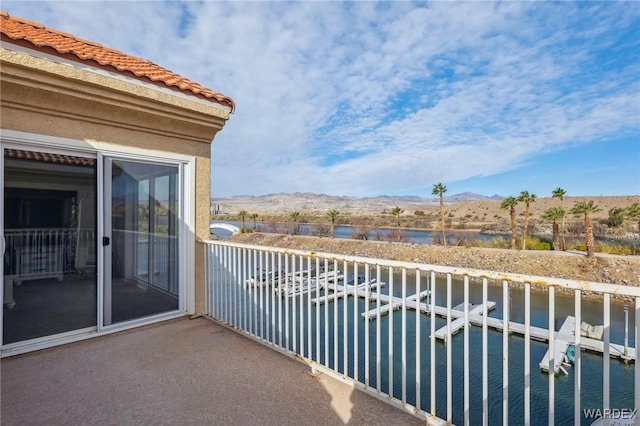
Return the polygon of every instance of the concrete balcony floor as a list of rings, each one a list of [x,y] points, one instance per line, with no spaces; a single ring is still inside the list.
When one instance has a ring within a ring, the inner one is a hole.
[[[1,409],[0,422],[3,426],[18,425],[299,425],[411,425],[425,424],[418,419],[347,385],[324,375],[311,377],[309,367],[204,318],[192,319],[184,318],[1,360]]]

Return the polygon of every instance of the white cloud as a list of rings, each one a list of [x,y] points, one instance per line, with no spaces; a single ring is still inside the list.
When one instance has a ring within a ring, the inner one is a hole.
[[[419,191],[435,182],[451,182],[513,170],[540,155],[580,143],[638,134],[640,84],[637,79],[639,10],[629,3],[441,2],[430,3],[316,2],[189,2],[25,3],[4,2],[6,11],[146,58],[234,98],[238,109],[213,143],[212,171],[214,195],[303,191],[356,195]]]

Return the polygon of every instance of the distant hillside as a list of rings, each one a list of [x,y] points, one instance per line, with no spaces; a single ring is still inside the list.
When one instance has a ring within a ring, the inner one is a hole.
[[[509,219],[509,211],[500,208],[501,200],[476,200],[472,201],[466,201],[448,205],[445,210],[450,216],[459,218],[466,216],[476,218],[481,221],[490,221],[498,217],[505,219]],[[640,202],[640,196],[571,196],[564,199],[564,208],[569,211],[576,202],[593,200],[600,210],[592,216],[594,219],[607,218],[609,210],[615,208],[625,208],[636,202]],[[560,200],[550,197],[539,197],[530,206],[532,217],[539,219],[543,212],[552,207],[560,207]],[[524,213],[524,205],[519,203],[516,207],[520,221]],[[569,215],[575,218],[582,218],[578,215]]]
[[[213,210],[217,205],[222,213],[235,214],[242,210],[259,213],[289,212],[293,211],[308,212],[320,212],[335,209],[345,212],[378,212],[398,206],[406,210],[430,209],[439,206],[439,201],[438,197],[426,198],[414,196],[382,196],[360,198],[348,196],[335,196],[305,192],[307,193],[279,194],[272,194],[257,196],[235,196],[220,198],[213,198],[211,201]],[[447,205],[463,202],[489,200],[500,200],[504,198],[497,195],[490,197],[479,194],[467,192],[444,197]]]
[[[302,213],[316,213],[322,216],[330,209],[336,209],[343,213],[350,213],[354,215],[378,215],[386,211],[388,213],[393,207],[398,206],[404,210],[403,217],[414,217],[417,210],[438,215],[439,201],[438,197],[426,198],[411,196],[382,196],[361,198],[346,196],[335,196],[311,193],[294,193],[292,194],[273,194],[258,196],[235,196],[223,198],[215,198],[211,200],[212,214],[218,205],[221,213],[235,215],[242,210],[252,213],[265,214],[287,214],[294,211]],[[474,193],[466,192],[445,197],[445,213],[452,218],[464,218],[468,221],[480,223],[494,222],[498,220],[508,220],[509,212],[500,208],[503,197],[495,195],[490,197]],[[609,210],[613,208],[625,208],[636,202],[640,202],[640,196],[594,196],[566,197],[564,202],[565,210],[571,209],[575,202],[593,200],[601,210],[592,217],[596,219],[607,218]],[[559,200],[551,197],[539,197],[531,206],[532,218],[539,219],[542,212],[551,207],[559,207]],[[524,205],[518,204],[516,208],[520,221],[524,213]],[[580,219],[579,215],[571,215],[573,219]]]

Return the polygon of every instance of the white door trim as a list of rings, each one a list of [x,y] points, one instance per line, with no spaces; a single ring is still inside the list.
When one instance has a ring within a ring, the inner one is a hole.
[[[4,256],[6,245],[4,234],[4,183],[5,179],[4,174],[4,144],[2,138],[0,138],[0,216],[0,271],[0,277],[2,284],[2,290],[0,293],[0,306],[4,312],[4,308],[4,265]],[[0,315],[0,357],[3,353],[2,351],[3,333],[4,328],[3,321],[4,315]]]
[[[127,329],[181,316],[195,312],[195,175],[196,160],[194,156],[122,146],[89,140],[78,140],[0,129],[0,176],[4,176],[4,148],[32,150],[42,150],[51,153],[96,159],[97,199],[97,249],[98,263],[97,326],[51,336],[0,346],[0,357],[19,354],[55,346]],[[179,200],[182,201],[180,212],[179,233],[181,237],[180,252],[182,267],[179,274],[180,292],[179,299],[179,310],[106,327],[104,325],[104,262],[104,248],[102,244],[103,230],[105,202],[104,192],[105,188],[103,160],[106,157],[178,165],[180,172],[180,189]],[[4,184],[0,188],[0,236],[4,236]],[[0,344],[2,340],[3,323],[0,317]],[[3,272],[3,262],[0,262],[0,273]],[[0,303],[4,295],[0,294]]]

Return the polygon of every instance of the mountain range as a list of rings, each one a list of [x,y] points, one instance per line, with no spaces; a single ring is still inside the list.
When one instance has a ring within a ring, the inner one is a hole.
[[[325,211],[331,209],[336,209],[342,211],[366,211],[391,209],[396,206],[406,209],[432,208],[439,205],[439,197],[426,198],[415,196],[390,196],[384,195],[372,197],[335,196],[308,192],[302,193],[298,192],[289,194],[282,193],[253,196],[242,195],[211,199],[212,210],[224,213],[233,213],[243,210],[254,212],[319,211]],[[469,201],[490,200],[501,200],[505,198],[496,194],[490,197],[470,192],[466,192],[443,197],[446,204],[451,204]]]

